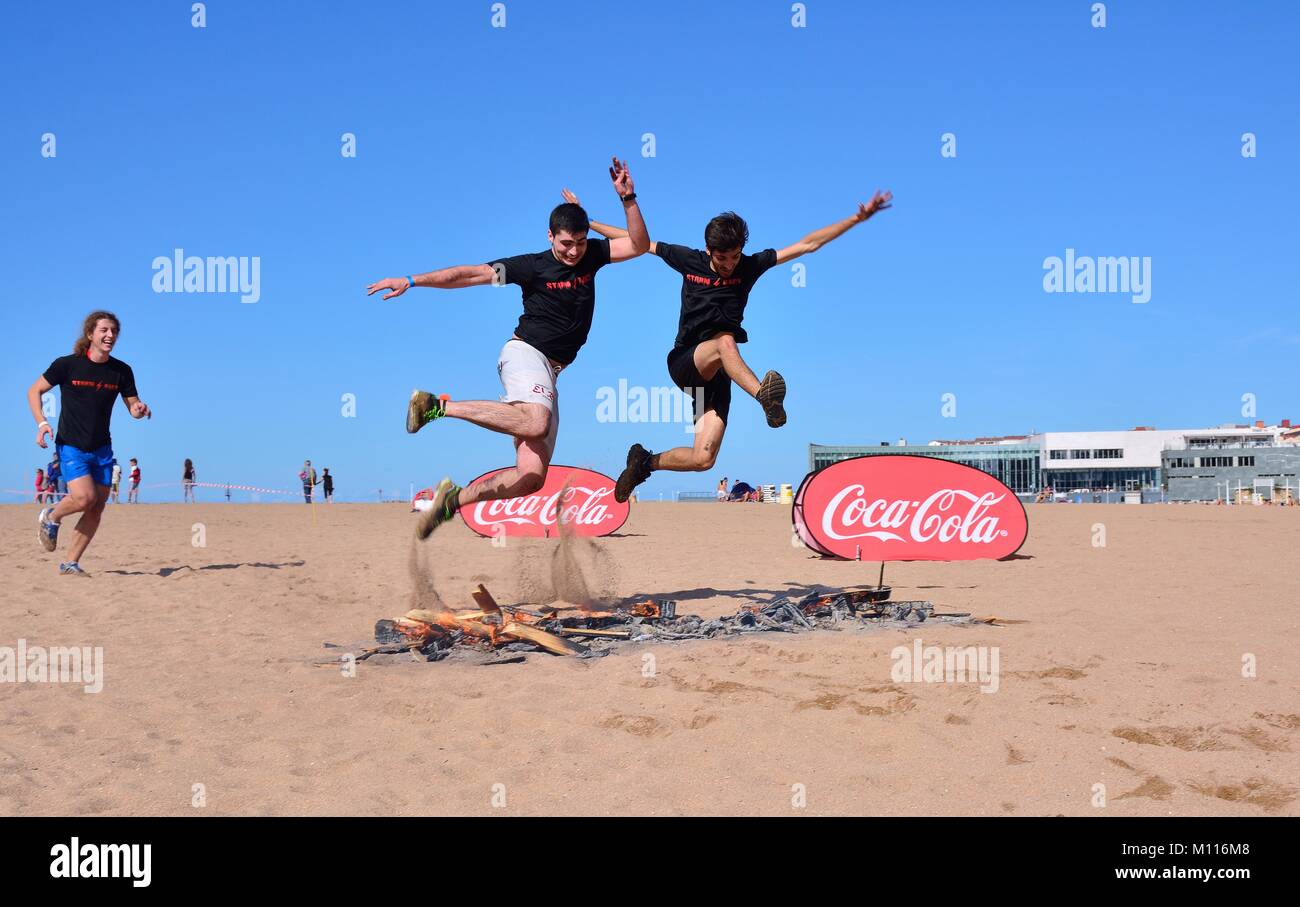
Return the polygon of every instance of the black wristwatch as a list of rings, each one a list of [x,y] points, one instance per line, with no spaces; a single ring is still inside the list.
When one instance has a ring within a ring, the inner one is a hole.
[[[633,192],[625,196],[619,196],[624,203],[632,201],[637,198],[637,193]]]

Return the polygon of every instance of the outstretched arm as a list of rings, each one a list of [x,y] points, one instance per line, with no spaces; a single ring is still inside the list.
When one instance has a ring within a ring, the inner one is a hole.
[[[630,233],[625,229],[591,220],[590,228],[605,238],[612,240],[628,238]],[[581,205],[577,196],[565,187],[561,192],[566,202]],[[650,241],[648,249],[652,254],[657,250],[655,241]],[[613,258],[613,247],[611,243],[611,255]]]
[[[496,272],[490,264],[477,265],[455,266],[429,272],[396,278],[387,278],[373,283],[366,288],[368,297],[381,290],[390,291],[380,298],[385,300],[399,296],[412,286],[418,286],[448,289],[468,287],[492,283]]]
[[[810,233],[798,242],[779,250],[777,254],[777,264],[781,264],[808,253],[814,252],[825,244],[837,238],[854,226],[868,219],[878,211],[891,207],[892,193],[877,191],[869,204],[859,204],[859,209],[855,215]]]

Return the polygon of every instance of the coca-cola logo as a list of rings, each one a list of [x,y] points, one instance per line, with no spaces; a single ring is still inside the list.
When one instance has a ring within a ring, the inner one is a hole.
[[[550,465],[542,490],[529,495],[507,499],[477,502],[461,507],[459,513],[471,530],[485,537],[548,537],[558,535],[562,523],[565,530],[581,536],[606,536],[620,529],[630,514],[630,503],[617,503],[613,497],[615,481],[595,471],[569,466]],[[470,484],[488,480],[504,471],[505,467],[483,475]]]
[[[811,548],[823,554],[866,560],[959,560],[1006,557],[1019,549],[1027,537],[1028,525],[1025,509],[1012,490],[989,474],[975,468],[936,458],[912,455],[880,455],[843,460],[806,477],[794,499],[793,521],[800,538]]]

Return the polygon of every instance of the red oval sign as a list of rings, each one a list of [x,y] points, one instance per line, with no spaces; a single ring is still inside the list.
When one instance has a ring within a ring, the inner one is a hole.
[[[843,558],[879,561],[998,559],[1016,552],[1027,538],[1028,520],[1022,503],[1008,486],[981,470],[950,461],[917,455],[874,455],[845,460],[808,475],[798,490],[793,507],[793,523],[801,539],[814,551]]]
[[[559,534],[561,521],[566,530],[581,536],[605,536],[617,531],[625,522],[630,512],[630,504],[614,501],[614,479],[591,470],[551,464],[542,490],[530,495],[508,499],[476,502],[460,508],[459,512],[465,523],[475,532],[486,537],[547,537]],[[497,475],[512,467],[507,467],[484,474],[469,484],[474,484]]]

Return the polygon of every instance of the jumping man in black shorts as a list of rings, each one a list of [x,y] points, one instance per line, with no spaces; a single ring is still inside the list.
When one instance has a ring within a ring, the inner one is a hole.
[[[786,383],[780,374],[770,370],[760,382],[741,356],[737,345],[748,340],[742,321],[750,290],[766,270],[814,251],[890,205],[892,193],[876,191],[869,204],[859,204],[856,214],[813,232],[796,243],[779,250],[770,248],[751,256],[742,253],[749,236],[746,222],[732,211],[714,217],[705,229],[705,251],[661,242],[651,242],[650,251],[683,276],[678,336],[666,362],[673,382],[693,399],[695,436],[693,447],[678,447],[656,454],[635,443],[628,452],[626,467],[616,483],[615,498],[622,503],[655,470],[704,472],[713,468],[725,432],[733,381],[763,406],[769,427],[778,428],[785,424]],[[592,221],[591,228],[609,239],[625,235],[623,230]],[[565,189],[564,198],[576,204],[577,198]]]

